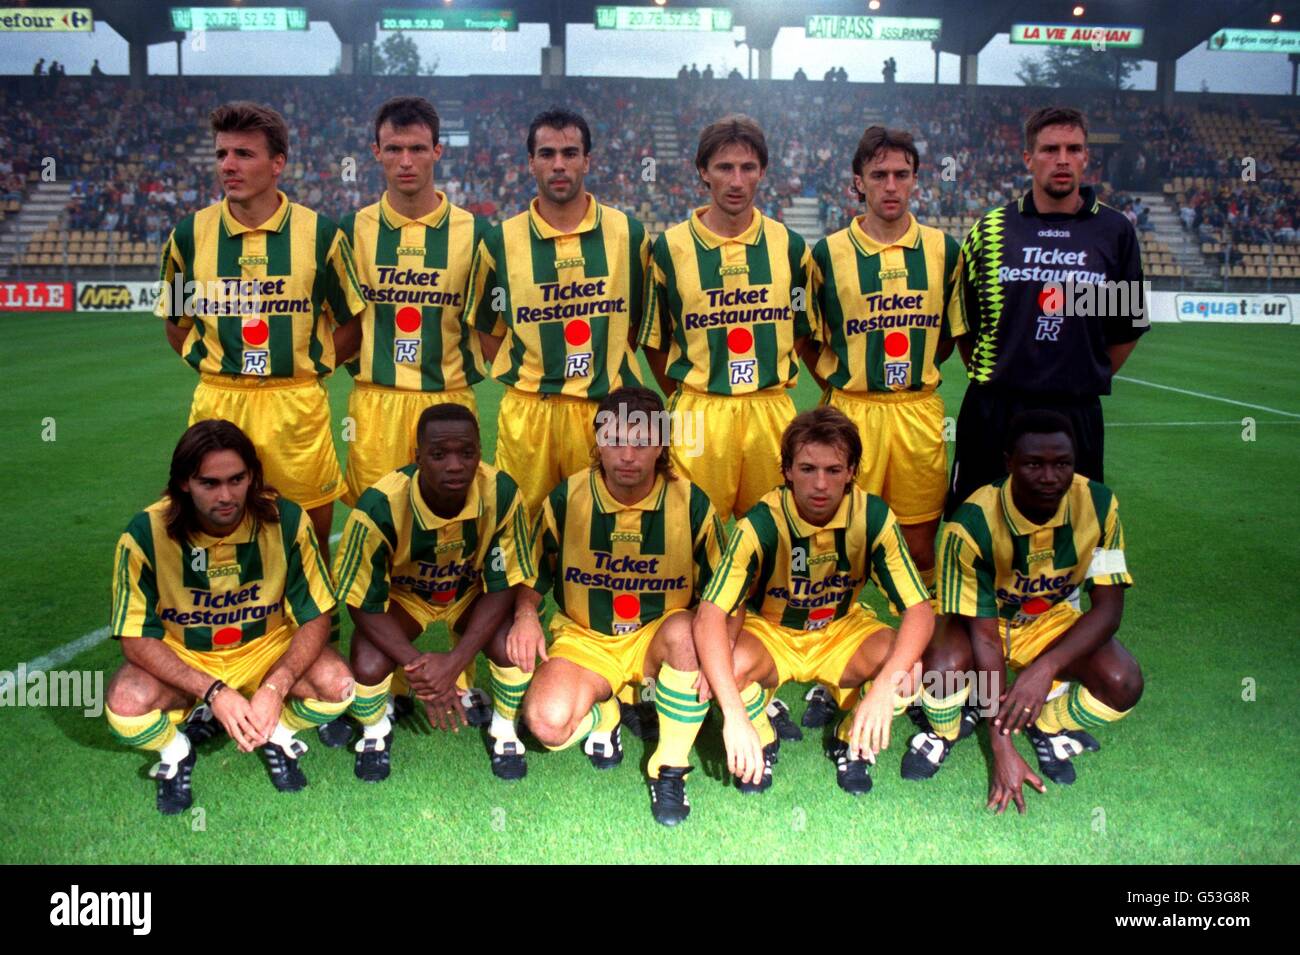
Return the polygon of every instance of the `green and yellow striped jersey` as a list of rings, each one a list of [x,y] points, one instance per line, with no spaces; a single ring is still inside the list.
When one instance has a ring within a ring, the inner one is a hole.
[[[436,392],[465,388],[483,379],[481,354],[477,336],[468,323],[465,310],[470,267],[475,248],[490,224],[451,203],[440,190],[437,210],[414,220],[395,212],[384,193],[378,202],[344,217],[340,226],[352,245],[361,292],[365,300],[360,355],[349,367],[359,381],[406,391]]]
[[[938,593],[941,613],[953,613],[971,617],[1000,617],[1021,624],[1035,618],[1071,596],[1083,583],[1128,586],[1133,582],[1126,565],[1123,531],[1115,496],[1106,486],[1076,474],[1055,515],[1045,525],[1036,525],[1022,515],[1013,503],[1009,476],[980,489],[957,508],[951,520],[945,525],[940,539]]]
[[[369,613],[387,612],[393,589],[418,597],[435,613],[477,589],[495,593],[533,577],[529,520],[517,487],[508,474],[481,462],[460,513],[444,519],[433,512],[420,494],[418,465],[412,464],[391,473],[365,491],[348,517],[334,562],[339,601]]]
[[[919,224],[909,213],[910,227],[896,242],[884,246],[867,235],[855,218],[849,226],[819,241],[813,251],[813,300],[819,317],[815,325],[821,349],[816,371],[834,387],[851,392],[932,391],[941,383],[935,355],[941,339],[958,337],[967,331],[961,297],[954,295],[959,257],[959,243],[939,230]]]
[[[853,484],[833,517],[823,526],[811,525],[799,515],[791,491],[783,486],[768,493],[736,524],[718,570],[702,597],[732,615],[742,606],[778,625],[797,630],[819,630],[848,613],[869,577],[887,597],[896,613],[928,599],[928,594],[911,559],[895,516],[884,501]]]
[[[479,330],[504,338],[490,372],[498,381],[525,392],[566,395],[594,400],[625,384],[637,384],[629,340],[634,340],[641,318],[650,245],[642,223],[631,217],[588,196],[587,215],[573,233],[561,233],[541,219],[535,198],[527,210],[488,230],[477,248],[470,281],[470,299],[467,308]]]
[[[181,350],[183,359],[202,373],[293,378],[307,378],[330,374],[335,367],[332,328],[350,320],[364,308],[347,239],[331,220],[290,200],[281,192],[279,209],[256,229],[236,221],[226,200],[185,217],[172,232],[163,248],[160,279],[164,286],[155,307],[156,314],[190,330]]]
[[[599,471],[594,468],[575,474],[549,494],[533,526],[533,543],[538,574],[531,584],[542,595],[552,590],[559,610],[581,626],[609,635],[629,633],[675,609],[692,606],[718,564],[724,535],[722,525],[706,494],[685,478],[659,476],[647,496],[632,505],[621,504],[609,492]]]
[[[223,539],[200,533],[180,542],[167,535],[165,517],[169,501],[165,497],[134,516],[118,541],[115,554],[110,631],[117,638],[170,638],[195,651],[232,650],[287,625],[293,631],[335,607],[330,575],[321,557],[309,518],[298,505],[282,497],[278,502],[280,522],[266,525],[247,514],[239,526]]]
[[[811,334],[809,313],[811,258],[804,239],[755,209],[751,226],[738,236],[727,238],[711,232],[702,221],[703,206],[686,221],[673,226],[657,239],[653,248],[646,312],[639,341],[643,347],[667,350],[667,376],[689,387],[714,394],[741,395],[779,385],[793,386],[799,373],[795,342]]]

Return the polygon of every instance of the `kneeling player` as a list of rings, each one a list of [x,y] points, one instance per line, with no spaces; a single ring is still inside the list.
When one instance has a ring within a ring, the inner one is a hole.
[[[991,701],[1000,700],[990,737],[994,765],[988,806],[1001,813],[1011,800],[1023,814],[1022,784],[1027,781],[1041,792],[1045,787],[1015,750],[1010,735],[1023,729],[1033,744],[1042,775],[1065,786],[1076,779],[1071,757],[1100,747],[1087,732],[1124,717],[1142,695],[1143,679],[1135,658],[1114,638],[1122,618],[1124,588],[1131,584],[1124,552],[1124,537],[1114,494],[1105,486],[1074,473],[1075,441],[1069,419],[1051,411],[1020,413],[1010,424],[1006,445],[1008,477],[981,488],[956,509],[941,538],[939,594],[948,625],[926,653],[926,672],[944,672],[950,696],[937,700],[927,691],[921,699],[932,730],[915,736],[902,764],[905,779],[933,776],[958,738],[960,707],[971,690],[963,675],[975,670]],[[1090,592],[1090,609],[1081,613],[1076,606],[1080,587]],[[1019,673],[1013,686],[1004,693],[1004,665]]]
[[[708,706],[698,695],[699,676],[689,611],[720,557],[722,527],[706,493],[670,469],[668,444],[659,425],[665,420],[661,399],[646,388],[631,387],[614,390],[598,404],[596,465],[571,477],[548,495],[533,531],[538,574],[530,589],[522,588],[510,641],[511,657],[524,671],[531,671],[538,656],[543,660],[524,699],[524,716],[533,734],[551,750],[563,749],[585,739],[584,749],[597,769],[611,768],[622,761],[618,693],[624,686],[655,677],[655,705],[659,721],[658,745],[648,764],[653,818],[665,825],[676,825],[690,814],[684,788],[690,752]],[[549,624],[554,640],[548,652],[536,608],[551,587],[559,610]]]
[[[931,636],[934,618],[926,590],[908,554],[897,520],[884,501],[853,484],[863,449],[855,426],[841,411],[825,406],[798,415],[781,436],[781,464],[786,484],[764,496],[736,526],[717,572],[704,592],[695,626],[700,664],[723,713],[728,765],[743,792],[761,792],[770,787],[778,743],[765,709],[766,700],[785,682],[818,682],[835,688],[838,703],[845,709],[860,694],[854,710],[843,718],[829,747],[841,789],[856,795],[870,791],[873,755],[889,745],[891,720],[915,698],[920,658]],[[857,601],[868,575],[903,615],[897,634]],[[726,617],[747,606],[749,611],[737,641],[728,644]]]
[[[350,715],[362,725],[362,738],[356,745],[356,777],[374,783],[389,777],[393,737],[389,701],[394,669],[400,667],[423,704],[432,725],[456,729],[466,723],[463,696],[478,651],[485,650],[492,668],[494,711],[489,732],[494,739],[492,770],[503,779],[520,779],[527,771],[513,725],[521,690],[514,690],[505,649],[515,598],[511,588],[531,576],[527,514],[513,478],[482,462],[478,423],[463,405],[448,403],[425,408],[418,419],[416,463],[392,472],[363,492],[343,531],[335,566],[339,595],[355,621],[350,660],[359,685]],[[412,644],[429,625],[443,620],[453,632],[453,648],[448,653],[422,653]]]
[[[302,728],[327,723],[352,702],[353,680],[343,659],[326,644],[334,598],[311,524],[303,509],[264,485],[261,464],[249,438],[231,422],[211,418],[189,427],[175,449],[165,496],[132,519],[116,546],[111,633],[120,639],[126,661],[110,682],[105,712],[113,735],[121,742],[159,753],[160,762],[149,773],[157,780],[157,808],[166,815],[182,812],[192,804],[191,775],[196,759],[194,745],[224,728],[244,753],[260,748],[278,791],[300,791],[308,782],[296,762],[307,746],[293,737]],[[178,733],[177,724],[193,711]]]

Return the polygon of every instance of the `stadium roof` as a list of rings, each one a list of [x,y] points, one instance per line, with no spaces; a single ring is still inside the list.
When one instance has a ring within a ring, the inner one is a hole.
[[[938,50],[955,54],[977,54],[992,37],[1019,22],[1143,27],[1145,35],[1140,54],[1144,59],[1175,60],[1224,27],[1270,29],[1269,15],[1277,12],[1283,15],[1282,29],[1300,29],[1300,0],[1120,0],[1079,0],[1085,8],[1084,16],[1072,17],[1073,0],[882,0],[880,10],[868,11],[865,0],[670,0],[670,6],[721,6],[733,10],[736,24],[745,28],[751,47],[770,47],[781,26],[802,26],[808,14],[870,14],[878,16],[936,17],[944,20]],[[436,0],[306,0],[223,2],[206,0],[206,5],[239,8],[289,5],[307,8],[312,21],[329,21],[343,42],[360,43],[372,39],[380,10],[398,8],[431,10],[449,8]],[[592,24],[597,5],[653,6],[651,0],[563,0],[453,0],[452,9],[513,9],[519,22],[551,24],[552,44],[563,45],[565,24]],[[173,3],[150,0],[90,0],[85,5],[131,42],[158,43],[180,38],[171,28],[167,10]]]

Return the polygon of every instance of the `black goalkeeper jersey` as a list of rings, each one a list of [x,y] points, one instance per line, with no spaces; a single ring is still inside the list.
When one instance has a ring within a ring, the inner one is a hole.
[[[973,384],[1007,390],[1079,396],[1109,395],[1112,373],[1107,346],[1134,341],[1148,329],[1139,246],[1134,228],[1121,212],[1100,203],[1091,187],[1081,187],[1082,206],[1075,214],[1037,212],[1030,194],[983,214],[964,241],[959,269],[959,289],[975,344],[968,373]]]

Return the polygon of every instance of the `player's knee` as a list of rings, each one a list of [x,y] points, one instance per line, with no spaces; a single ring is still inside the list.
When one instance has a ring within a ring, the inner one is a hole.
[[[336,670],[332,669],[322,681],[321,696],[322,701],[327,702],[339,703],[350,698],[354,692],[355,682],[351,673],[344,666]]]
[[[572,720],[572,712],[566,701],[552,697],[536,697],[530,694],[524,698],[524,716],[529,729],[540,742],[549,747],[558,746],[564,743],[571,734],[570,724]]]
[[[678,613],[666,622],[660,632],[660,637],[664,640],[665,658],[675,669],[694,669],[698,666],[692,628],[692,615],[688,613]]]
[[[1136,661],[1130,658],[1104,672],[1101,681],[1100,692],[1093,691],[1114,709],[1125,711],[1135,706],[1140,699],[1144,689],[1144,678]]]
[[[107,690],[105,704],[108,709],[121,716],[141,716],[156,708],[156,686],[141,673],[132,669],[124,668],[117,673],[110,682]]]

